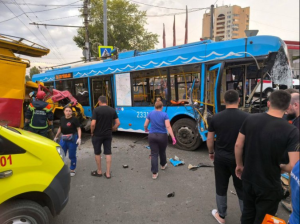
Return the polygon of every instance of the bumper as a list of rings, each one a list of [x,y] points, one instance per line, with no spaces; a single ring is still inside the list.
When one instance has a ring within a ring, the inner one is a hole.
[[[69,197],[70,184],[70,180],[71,182],[69,169],[66,164],[63,167],[53,180],[49,186],[44,192],[44,193],[48,195],[52,203],[51,202],[52,205],[50,209],[52,213],[53,216],[60,214],[60,213],[66,205],[68,201]]]

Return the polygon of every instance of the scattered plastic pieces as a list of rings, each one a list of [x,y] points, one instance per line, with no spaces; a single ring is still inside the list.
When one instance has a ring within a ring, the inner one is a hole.
[[[125,169],[129,167],[128,165],[123,165],[124,170]]]
[[[167,196],[168,198],[173,197],[175,197],[175,192],[171,192],[173,193],[169,193]]]
[[[150,150],[151,150],[150,146],[145,146],[145,148],[149,149]]]
[[[281,176],[288,180],[289,180],[289,175],[287,173],[283,173],[282,175],[281,173]]]
[[[189,164],[188,169],[194,171],[201,167],[215,167],[211,165],[202,164],[204,163],[199,163],[199,164],[195,166],[191,164]]]
[[[179,159],[180,158],[175,155],[174,159],[172,158],[169,159],[170,163],[175,167],[178,166],[183,165],[186,163],[184,161]]]

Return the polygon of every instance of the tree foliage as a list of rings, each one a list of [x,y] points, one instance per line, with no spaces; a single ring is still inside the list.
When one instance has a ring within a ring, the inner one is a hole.
[[[39,74],[40,73],[39,69],[35,66],[31,68],[30,71],[29,76],[30,74],[30,79],[32,79],[32,76],[36,74]]]
[[[146,11],[140,11],[137,4],[133,4],[126,0],[107,0],[107,22],[108,44],[109,46],[113,46],[122,50],[132,50],[134,49],[143,51],[153,49],[158,42],[158,35],[147,31],[145,28],[146,23]],[[97,48],[98,44],[103,45],[104,41],[103,32],[103,0],[90,0],[90,15],[89,34],[92,51],[92,56],[98,56]],[[77,35],[73,39],[79,48],[83,48],[85,45],[85,29],[80,27],[77,31]]]
[[[31,81],[31,78],[27,75],[25,75],[25,79],[26,83],[27,81]]]

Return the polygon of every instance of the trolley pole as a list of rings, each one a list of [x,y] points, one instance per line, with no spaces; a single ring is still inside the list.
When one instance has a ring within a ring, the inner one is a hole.
[[[211,5],[211,13],[210,11],[211,16],[210,31],[210,39],[213,40],[213,27],[214,17],[213,19],[214,15],[214,5]]]
[[[104,33],[103,31],[104,35],[104,46],[107,46],[108,45],[107,36],[107,0],[103,0],[103,23]]]
[[[89,7],[88,9],[89,4],[89,0],[84,0],[84,8],[83,12],[84,16],[85,34],[85,45],[86,59],[87,61],[91,61],[90,42],[89,44],[89,33],[88,29],[89,21],[88,19],[89,15]]]

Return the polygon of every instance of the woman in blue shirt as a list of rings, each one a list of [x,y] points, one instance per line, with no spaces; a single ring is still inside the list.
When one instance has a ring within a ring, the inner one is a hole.
[[[171,135],[174,146],[176,144],[176,140],[171,127],[169,118],[166,112],[162,112],[163,104],[160,99],[157,99],[155,106],[155,110],[150,112],[147,116],[146,120],[144,124],[145,132],[149,132],[149,136],[148,137],[149,143],[151,150],[151,170],[153,179],[157,179],[158,175],[158,156],[159,154],[161,169],[164,170],[167,166],[166,149],[168,142],[168,138],[167,131]],[[151,123],[150,132],[148,128],[149,123]]]

